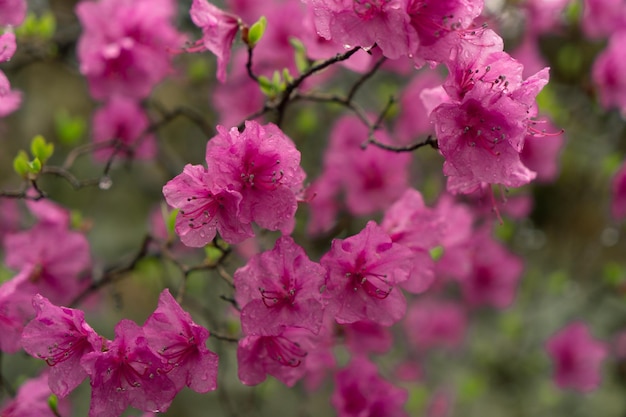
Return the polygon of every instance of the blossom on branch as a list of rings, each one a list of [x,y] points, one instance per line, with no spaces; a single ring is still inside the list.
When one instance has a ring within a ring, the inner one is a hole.
[[[50,367],[48,379],[51,391],[60,397],[65,397],[72,391],[87,377],[87,373],[80,365],[81,358],[88,353],[102,350],[102,338],[84,321],[84,315],[83,311],[53,305],[49,300],[37,293],[33,299],[32,303],[37,315],[24,329],[21,340],[22,345],[25,351],[34,357],[45,360]]]
[[[409,249],[393,242],[383,229],[371,220],[359,234],[343,239],[335,239],[329,252],[322,257],[320,262],[327,270],[326,286],[325,293],[329,304],[327,308],[334,316],[337,322],[341,324],[367,320],[388,326],[400,320],[405,313],[406,301],[402,293],[396,286],[407,280],[412,266],[413,255]]]
[[[184,311],[172,296],[166,288],[160,295],[158,307],[146,321],[143,327],[144,333],[150,347],[164,362],[166,375],[174,382],[177,392],[186,386],[199,393],[205,393],[217,389],[217,375],[218,359],[217,355],[206,348],[205,344],[209,334],[208,330],[196,324],[188,313]]]
[[[295,243],[291,237],[281,237],[276,243],[274,249],[255,256],[244,266],[235,272],[234,279],[236,290],[235,296],[238,304],[242,306],[241,317],[243,333],[247,335],[279,335],[285,327],[297,327],[307,329],[317,335],[322,324],[324,306],[320,289],[324,285],[325,271],[318,263],[311,262],[302,248]]]
[[[226,68],[229,61],[233,42],[241,24],[240,19],[236,16],[221,10],[205,0],[193,0],[190,12],[191,19],[195,25],[202,29],[203,35],[201,41],[204,47],[213,53],[217,56],[217,79],[223,83],[226,81]]]

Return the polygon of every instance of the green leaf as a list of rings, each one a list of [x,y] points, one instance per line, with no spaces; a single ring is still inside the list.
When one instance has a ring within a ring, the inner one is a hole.
[[[258,21],[251,25],[248,32],[248,47],[252,48],[260,41],[264,34],[265,30],[267,26],[267,20],[265,16],[261,16]]]
[[[34,160],[29,163],[31,173],[36,174],[38,174],[40,171],[41,173],[42,165],[42,164],[38,157],[34,159]]]
[[[55,115],[55,129],[58,140],[65,145],[71,146],[76,144],[84,135],[87,129],[87,124],[83,118],[79,116],[75,117],[71,116],[66,109],[60,109]]]
[[[430,254],[431,258],[435,261],[437,261],[442,257],[444,252],[444,248],[442,246],[438,246],[436,247],[435,247],[430,250]]]
[[[44,39],[51,39],[56,31],[56,20],[54,15],[52,12],[48,11],[40,17],[38,23],[37,28],[37,32],[40,37]]]
[[[58,399],[56,395],[55,394],[51,394],[48,399],[48,405],[53,414],[58,417],[60,416],[58,409]]]
[[[267,77],[263,76],[259,76],[258,79],[261,90],[266,96],[270,97],[274,95],[275,93],[274,88],[272,83]]]
[[[176,219],[178,214],[180,210],[179,209],[175,209],[168,213],[167,208],[164,204],[162,207],[162,212],[164,216],[165,223],[168,235],[168,237],[173,237],[175,233],[175,229]]]
[[[15,172],[22,177],[26,178],[30,172],[30,164],[28,156],[25,151],[20,151],[13,161],[13,167]]]
[[[33,156],[41,161],[41,163],[45,163],[50,157],[54,151],[54,145],[51,143],[47,143],[42,135],[36,135],[31,142],[31,153]]]
[[[304,44],[298,39],[294,37],[290,37],[289,41],[291,45],[294,49],[295,53],[294,57],[296,66],[299,72],[302,73],[306,72],[310,66],[310,62],[306,54],[306,50]]]
[[[209,244],[204,247],[206,258],[206,262],[210,264],[216,264],[223,255],[223,251],[219,248],[218,248],[211,244]]]

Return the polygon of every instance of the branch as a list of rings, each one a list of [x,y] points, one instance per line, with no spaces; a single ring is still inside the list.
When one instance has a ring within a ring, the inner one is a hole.
[[[386,150],[399,153],[404,152],[411,152],[415,150],[425,146],[429,146],[434,149],[438,149],[438,143],[436,139],[429,135],[425,141],[416,143],[410,145],[404,146],[395,146],[382,143],[377,140],[372,136],[363,144],[365,148],[369,143],[380,148]]]

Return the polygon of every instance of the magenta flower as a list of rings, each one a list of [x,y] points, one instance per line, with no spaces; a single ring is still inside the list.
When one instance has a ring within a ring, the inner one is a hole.
[[[356,355],[372,353],[383,354],[389,351],[393,345],[393,337],[388,327],[382,326],[380,324],[370,321],[360,321],[344,325],[341,327],[345,335],[345,345],[351,353]]]
[[[239,29],[241,23],[238,17],[221,10],[205,0],[193,0],[190,12],[191,19],[195,25],[202,29],[203,34],[202,41],[204,47],[216,55],[218,63],[217,68],[217,77],[220,82],[224,83],[226,80],[226,68],[230,58],[231,49],[236,35]]]
[[[20,386],[16,396],[10,402],[0,409],[0,415],[3,417],[56,417],[49,405],[48,400],[52,393],[48,385],[48,374],[44,372],[39,376],[33,379],[29,379]],[[58,415],[68,416],[71,415],[71,407],[67,399],[60,399],[57,405]]]
[[[86,282],[80,279],[80,273],[87,271],[91,265],[88,241],[83,234],[69,230],[55,224],[45,223],[40,223],[27,231],[7,235],[5,239],[6,255],[5,261],[7,266],[16,270],[21,270],[25,268],[32,268],[30,279],[36,286],[38,291],[54,303],[60,305],[69,303],[85,286]]]
[[[363,357],[357,357],[351,361],[348,367],[337,373],[335,377],[336,386],[331,398],[331,403],[337,411],[339,417],[383,416],[388,417],[404,417],[409,415],[403,410],[409,394],[406,390],[396,387],[381,377],[375,365]]]
[[[170,22],[175,10],[172,0],[110,0],[92,1],[84,0],[77,5],[76,12],[84,29],[78,44],[78,53],[81,73],[87,77],[91,94],[98,99],[106,99],[118,95],[139,99],[147,97],[155,85],[171,72],[171,52],[181,46],[182,39]]]
[[[295,243],[291,237],[282,237],[276,241],[274,249],[255,256],[248,261],[247,265],[237,270],[234,276],[237,302],[242,306],[241,317],[243,332],[247,335],[278,335],[287,327],[298,327],[307,329],[316,334],[319,332],[322,322],[324,308],[320,288],[324,285],[325,271],[318,263],[310,261],[303,249]]]
[[[305,375],[306,368],[303,364],[309,352],[314,346],[311,333],[307,330],[298,328],[285,328],[280,335],[266,336],[247,336],[240,340],[237,349],[238,375],[241,382],[246,385],[257,385],[265,380],[267,373],[287,385],[291,387]]]
[[[175,230],[185,245],[195,247],[201,247],[212,241],[218,231],[227,243],[238,243],[252,236],[253,232],[249,223],[242,223],[239,216],[239,205],[242,197],[240,193],[229,189],[224,185],[218,184],[203,166],[187,164],[181,174],[168,182],[163,188],[163,192],[165,199],[169,205],[180,210],[176,220]]]
[[[21,349],[20,338],[24,327],[28,321],[32,318],[33,314],[31,302],[33,294],[36,292],[36,287],[29,281],[34,268],[33,266],[27,266],[22,269],[18,275],[0,285],[0,352],[15,353]]]
[[[65,397],[72,391],[86,378],[87,374],[80,366],[80,359],[87,353],[102,350],[102,338],[84,321],[84,315],[83,311],[53,305],[49,300],[37,293],[33,298],[32,303],[37,315],[23,330],[21,342],[24,350],[32,356],[45,360],[50,367],[48,383],[52,392],[61,397]]]
[[[9,81],[3,72],[0,70],[0,117],[3,117],[15,111],[21,105],[21,93],[11,89]],[[10,31],[0,35],[0,63],[10,60],[16,50],[15,35]],[[4,16],[3,11],[3,5],[0,3],[0,28],[2,24],[1,20]],[[8,17],[11,18],[10,12]],[[24,12],[25,10],[25,2],[24,4]]]
[[[284,234],[289,234],[293,229],[298,196],[302,190],[305,174],[300,165],[300,154],[292,141],[275,124],[260,125],[254,121],[246,121],[244,131],[240,133],[236,128],[228,130],[221,126],[217,127],[218,135],[209,140],[206,151],[206,159],[208,166],[208,174],[214,178],[222,178],[224,182],[242,195],[238,217],[242,223],[256,222],[259,226],[271,230],[279,230]]]
[[[449,58],[450,53],[461,41],[465,29],[469,28],[475,18],[481,14],[483,6],[483,1],[477,0],[408,0],[407,12],[410,17],[410,25],[417,33],[419,40],[419,46],[414,52],[412,56],[416,64],[421,66],[425,61],[444,62]],[[471,34],[470,30],[466,31]]]
[[[27,4],[25,0],[2,0],[0,3],[0,27],[5,26],[19,26],[23,21],[26,15],[27,9]]]
[[[93,118],[93,140],[95,145],[109,143],[109,145],[94,152],[94,158],[101,162],[106,162],[113,154],[130,159],[153,159],[156,155],[156,139],[153,134],[148,134],[147,129],[149,125],[149,120],[141,106],[135,100],[121,96],[114,96],[107,102],[105,106],[98,109]]]
[[[369,48],[376,44],[381,50],[384,56],[393,59],[408,55],[417,48],[418,41],[416,32],[410,25],[410,20],[406,9],[407,5],[405,0],[307,0],[315,15],[315,24],[318,34],[323,37],[351,48],[355,46]]]
[[[411,343],[419,350],[424,351],[435,348],[455,348],[460,346],[464,338],[467,325],[466,314],[458,304],[447,301],[428,300],[418,302],[412,305],[409,309],[404,323],[405,333],[408,337]]]
[[[367,127],[354,116],[345,116],[336,123],[330,135],[330,144],[324,156],[324,172],[310,187],[315,194],[310,203],[312,214],[311,230],[324,230],[332,225],[338,206],[335,199],[337,193],[345,192],[345,203],[349,212],[358,216],[372,214],[386,208],[409,187],[409,165],[411,161],[410,155],[403,153],[392,153],[373,146],[363,149],[361,145],[366,141],[369,135]],[[394,143],[383,129],[376,131],[376,136],[379,141],[389,144]]]
[[[521,259],[510,253],[500,244],[491,237],[488,230],[476,232],[470,242],[470,254],[472,260],[471,271],[468,276],[461,277],[460,281],[465,299],[472,305],[489,305],[502,309],[511,305],[515,297],[517,288],[523,269],[523,263]]]
[[[115,340],[106,344],[102,351],[92,352],[84,355],[81,361],[81,365],[90,377],[92,390],[89,417],[118,417],[127,407],[131,406],[143,411],[166,411],[177,392],[175,385],[165,372],[167,365],[149,348],[147,339],[142,329],[133,322],[128,320],[122,320],[115,326]]]
[[[528,134],[524,140],[524,148],[520,154],[521,162],[532,171],[537,172],[536,181],[541,182],[552,182],[557,178],[559,171],[558,161],[565,141],[565,136],[560,134],[556,136],[551,135],[543,136]],[[547,121],[540,125],[542,130],[553,132],[559,132],[550,121]],[[536,126],[540,126],[538,122]]]
[[[626,29],[625,29],[615,33],[610,37],[608,47],[597,56],[592,69],[592,79],[597,86],[599,91],[599,99],[601,104],[606,108],[617,107],[623,115],[626,115],[626,52],[623,47],[626,37]],[[623,26],[626,28],[626,20]]]
[[[579,321],[570,324],[551,337],[546,344],[546,349],[554,364],[554,382],[561,388],[569,388],[583,392],[590,392],[599,386],[601,381],[601,363],[607,355],[607,348],[605,343],[593,339],[586,324]]]
[[[343,239],[333,239],[331,250],[323,256],[320,262],[327,270],[326,286],[325,293],[328,300],[329,311],[334,312],[336,321],[341,324],[367,320],[388,326],[398,321],[405,313],[406,301],[401,292],[395,286],[408,279],[412,263],[412,252],[404,246],[393,243],[388,235],[375,222],[370,221],[359,234]]]
[[[518,187],[530,182],[537,175],[521,163],[520,154],[527,134],[536,132],[530,119],[536,115],[535,97],[548,80],[548,70],[544,69],[522,82],[522,66],[504,53],[494,53],[478,60],[459,61],[460,66],[452,66],[452,75],[444,86],[453,99],[457,97],[459,101],[453,101],[439,105],[431,114],[434,123],[440,150],[445,159],[444,172],[446,176],[459,177],[456,186],[447,188],[459,190],[473,190],[482,183],[499,184],[509,187]]]
[[[428,289],[434,280],[434,263],[428,251],[440,245],[446,223],[440,215],[433,210],[426,207],[420,193],[413,189],[407,189],[400,199],[395,202],[386,212],[382,221],[381,226],[389,235],[394,243],[400,244],[410,249],[413,253],[413,263],[409,279],[401,284],[401,288],[414,293],[420,293]]]
[[[610,36],[617,31],[624,29],[626,25],[626,4],[621,0],[584,0],[583,5],[582,27],[584,32],[588,37],[595,38],[601,38]]]
[[[150,346],[166,365],[167,376],[174,382],[177,392],[186,386],[199,393],[205,393],[217,389],[217,377],[218,359],[217,355],[206,348],[206,341],[210,333],[203,327],[196,324],[188,313],[184,311],[166,288],[160,295],[157,309],[146,321],[143,327],[144,334]]]
[[[429,111],[421,98],[423,91],[441,85],[441,76],[431,70],[426,72],[419,72],[407,86],[404,90],[400,98],[400,108],[398,117],[395,128],[395,132],[402,143],[409,143],[413,142],[422,135],[433,133],[433,130],[429,120]]]
[[[611,212],[614,219],[619,220],[624,220],[626,217],[626,162],[624,162],[612,180],[612,195]]]

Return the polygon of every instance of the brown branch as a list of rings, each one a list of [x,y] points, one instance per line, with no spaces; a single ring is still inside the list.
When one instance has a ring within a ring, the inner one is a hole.
[[[411,152],[418,149],[426,146],[430,146],[434,149],[438,149],[438,143],[436,139],[429,135],[425,141],[416,143],[410,145],[404,146],[395,146],[382,143],[377,140],[372,136],[365,142],[365,147],[367,144],[371,144],[380,148],[386,150],[399,153],[406,152]]]

